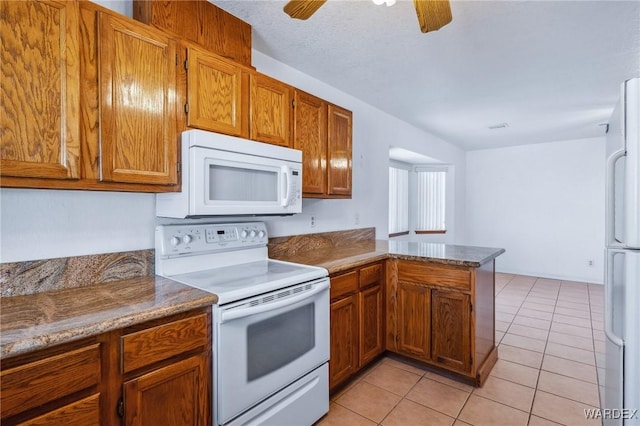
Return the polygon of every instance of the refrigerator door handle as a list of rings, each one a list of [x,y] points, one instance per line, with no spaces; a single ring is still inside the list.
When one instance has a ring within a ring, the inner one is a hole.
[[[605,236],[606,246],[610,247],[617,246],[623,247],[623,242],[617,241],[615,234],[615,164],[618,160],[626,155],[625,149],[620,150],[615,152],[608,157],[606,164],[606,185],[605,189],[606,193],[605,228]]]
[[[611,342],[620,347],[624,346],[624,342],[622,338],[616,335],[613,329],[613,292],[614,266],[614,258],[616,254],[623,254],[624,250],[609,249],[607,252],[607,257],[605,265],[606,270],[605,273],[605,287],[604,291],[605,307],[604,330],[606,336]]]

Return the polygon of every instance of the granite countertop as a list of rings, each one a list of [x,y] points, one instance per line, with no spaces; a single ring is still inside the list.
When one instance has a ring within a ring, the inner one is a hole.
[[[424,261],[436,263],[477,268],[505,252],[504,248],[494,248],[470,246],[455,245],[436,243],[425,243],[398,241],[388,241],[388,254],[393,258],[408,260]]]
[[[327,268],[330,274],[334,274],[369,263],[390,258],[419,261],[476,268],[502,254],[506,251],[501,248],[493,248],[453,245],[437,243],[422,243],[398,241],[377,240],[356,243],[342,247],[315,248],[314,250],[303,250],[289,252],[283,255],[275,256],[277,259]]]
[[[83,287],[50,291],[28,295],[0,298],[0,357],[4,358],[95,335],[158,318],[217,303],[217,296],[158,276],[145,276]]]

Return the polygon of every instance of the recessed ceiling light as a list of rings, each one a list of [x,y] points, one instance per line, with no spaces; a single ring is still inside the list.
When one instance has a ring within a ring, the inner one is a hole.
[[[508,123],[497,123],[499,124],[495,124],[488,127],[488,129],[494,130],[497,129],[505,128],[509,127]]]

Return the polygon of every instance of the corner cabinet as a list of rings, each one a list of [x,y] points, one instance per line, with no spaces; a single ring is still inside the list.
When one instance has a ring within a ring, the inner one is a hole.
[[[388,261],[386,297],[387,303],[387,349],[450,371],[467,378],[477,386],[483,383],[497,359],[494,335],[495,312],[494,307],[494,263],[490,261],[476,268],[415,261],[393,259]]]
[[[383,285],[384,275],[384,263],[379,262],[331,276],[330,337],[329,386],[332,391],[345,382],[357,372],[381,354],[384,350],[384,289]]]
[[[294,97],[294,125],[293,148],[303,150],[303,197],[314,198],[351,198],[352,192],[352,112],[345,109],[329,103],[322,99],[302,91],[296,89]]]
[[[0,118],[3,130],[0,138],[1,186],[14,187],[152,192],[178,191],[177,164],[176,87],[176,41],[159,31],[89,2],[27,1],[1,2],[0,34],[3,40],[0,50],[2,61]]]
[[[62,424],[72,426],[111,425],[117,424],[154,426],[159,424],[196,425],[210,424],[212,404],[211,345],[211,308],[205,308],[157,320],[31,353],[3,359],[0,373],[1,419],[3,425],[25,425]]]

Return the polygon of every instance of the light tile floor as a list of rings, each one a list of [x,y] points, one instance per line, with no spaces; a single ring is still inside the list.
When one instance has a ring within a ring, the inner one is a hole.
[[[331,398],[330,413],[318,422],[317,426],[352,426],[493,425],[600,425],[600,420],[586,420],[584,409],[599,407],[598,380],[604,360],[603,303],[603,287],[599,285],[496,273],[496,341],[499,345],[499,360],[482,388],[475,388],[416,365],[393,357],[385,357],[367,369]]]

